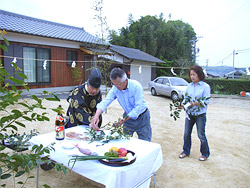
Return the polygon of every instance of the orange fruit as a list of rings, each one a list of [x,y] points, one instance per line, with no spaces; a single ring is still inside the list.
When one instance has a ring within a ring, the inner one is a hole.
[[[112,149],[113,150],[117,152],[119,152],[119,148],[115,147],[111,147],[109,150],[109,153]]]

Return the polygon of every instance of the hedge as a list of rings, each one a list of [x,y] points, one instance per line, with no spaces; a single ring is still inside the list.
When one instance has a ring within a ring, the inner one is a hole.
[[[211,93],[228,94],[240,95],[240,92],[243,91],[250,92],[250,80],[236,79],[207,79],[209,78],[205,79],[205,82],[209,84],[211,88]],[[191,80],[186,77],[182,77],[189,82]]]

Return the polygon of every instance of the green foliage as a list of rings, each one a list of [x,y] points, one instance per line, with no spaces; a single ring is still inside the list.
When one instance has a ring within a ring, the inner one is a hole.
[[[199,106],[196,106],[196,108],[191,108],[193,107],[192,105],[188,107],[188,109],[183,109],[187,111],[188,110],[188,114],[194,116],[198,116],[196,115],[200,112],[200,108],[203,107],[207,106],[208,103],[207,103],[210,98],[211,97],[203,97],[199,98],[195,97],[195,98],[193,101],[191,97],[186,94],[185,97],[185,102],[182,104],[185,105],[189,103],[195,103],[193,102],[199,103]]]
[[[4,145],[16,151],[22,151],[28,149],[29,145],[30,147],[29,141],[32,137],[38,135],[38,133],[35,129],[30,131],[30,134],[23,133],[23,134],[16,133],[9,135],[6,132],[4,135],[3,142],[4,140]],[[23,126],[22,124],[21,126]]]
[[[172,74],[170,70],[172,62],[170,61],[168,61],[164,59],[161,59],[167,63],[158,63],[156,64],[158,68],[156,70],[156,77],[161,76],[168,76],[172,75]]]
[[[110,31],[110,41],[112,44],[119,45],[127,47],[139,49],[154,56],[167,62],[171,62],[172,66],[182,66],[178,63],[188,63],[187,68],[194,63],[194,49],[196,41],[196,34],[193,29],[190,25],[179,20],[165,22],[161,13],[160,17],[153,16],[146,16],[142,17],[137,21],[133,21],[132,22],[130,18],[129,26],[121,28],[119,35],[114,31]]]
[[[220,94],[224,92],[222,92],[224,88],[222,85],[220,85],[216,84],[213,88],[213,93],[217,94],[221,93]]]
[[[181,104],[183,100],[183,99],[184,98],[172,101],[172,104],[171,102],[169,106],[170,108],[170,117],[173,117],[175,121],[179,118],[180,118],[181,108]]]
[[[205,82],[209,84],[211,89],[211,93],[214,94],[214,93],[232,95],[240,95],[240,92],[243,91],[250,91],[250,80],[246,79],[245,80],[241,79],[218,79],[209,78],[205,79]],[[190,79],[187,77],[183,77],[182,75],[182,78],[189,82],[190,82]]]
[[[44,155],[48,156],[51,150],[53,150],[52,146],[43,147],[43,145],[36,145],[32,147],[32,149],[27,152],[19,152],[28,145],[28,140],[37,133],[33,131],[29,134],[19,134],[19,127],[25,128],[25,124],[23,120],[31,122],[34,121],[49,121],[46,110],[48,109],[41,103],[45,100],[52,101],[60,101],[60,99],[55,95],[46,91],[42,92],[46,97],[42,98],[32,95],[32,104],[22,97],[22,90],[18,90],[17,87],[23,87],[29,92],[29,89],[26,83],[21,78],[26,79],[27,77],[17,65],[12,61],[12,65],[15,71],[12,75],[5,70],[1,62],[0,69],[0,82],[1,86],[0,91],[0,111],[1,115],[0,122],[0,142],[1,140],[0,149],[0,178],[3,179],[13,178],[14,186],[16,184],[24,187],[28,179],[35,178],[30,175],[30,171],[43,163],[50,163],[49,157],[42,158],[39,156]],[[4,140],[11,144],[13,148],[13,152],[8,152],[4,144]],[[5,31],[1,31],[1,37],[7,46],[9,45],[8,41],[3,37],[6,33]],[[66,173],[66,168],[60,164],[56,165],[58,171],[62,170]],[[15,182],[15,178],[27,175],[24,181]],[[6,46],[1,45],[0,48],[6,51],[8,50]],[[14,78],[16,73],[20,78],[20,79]],[[23,110],[17,107],[17,105],[22,106]],[[38,109],[44,112],[37,113]],[[1,184],[2,187],[6,187],[6,184]],[[47,97],[51,94],[54,97]],[[58,109],[53,109],[51,110],[58,111]],[[48,185],[44,185],[45,187],[49,187]]]
[[[183,108],[185,111],[188,110],[188,113],[193,116],[197,116],[197,113],[200,112],[200,108],[203,107],[207,106],[207,101],[211,98],[209,97],[203,97],[198,99],[197,96],[193,101],[191,97],[186,94],[185,95],[185,101],[184,98],[173,101],[171,102],[169,108],[170,106],[170,117],[173,117],[175,121],[180,118],[180,113]],[[192,105],[189,106],[188,109],[184,109],[183,105],[184,105],[194,102],[199,103],[199,106],[195,106],[198,108],[192,108]]]
[[[82,75],[82,73],[83,75],[82,70],[79,65],[76,65],[76,67],[72,68],[71,67],[72,77],[75,82],[75,83],[79,85],[81,81]]]
[[[93,7],[94,11],[96,11],[94,18],[98,23],[99,28],[98,30],[99,32],[98,37],[100,40],[101,44],[105,44],[111,32],[109,29],[107,22],[107,19],[103,12],[103,0],[96,0]],[[105,86],[105,93],[107,96],[108,90],[108,86],[110,82],[109,77],[111,67],[113,63],[113,61],[105,59],[105,51],[107,50],[107,46],[103,45],[99,45],[97,48],[99,49],[99,53],[98,51],[97,54],[94,55],[99,55],[99,57],[98,57],[100,62],[97,66],[101,72],[102,74],[102,81]],[[115,38],[115,31],[113,31]]]
[[[112,140],[125,139],[129,139],[130,137],[130,135],[129,135],[123,131],[123,126],[116,126],[116,124],[120,121],[118,120],[117,122],[111,123],[110,122],[103,126],[102,125],[102,130],[98,131],[92,130],[94,129],[87,128],[87,133],[90,138],[90,140],[91,142],[96,141],[100,141],[106,143],[107,143]]]
[[[211,93],[216,93],[217,90],[219,93],[220,94],[227,94],[240,95],[240,92],[243,91],[250,91],[250,80],[246,80],[226,79],[206,79],[206,82],[210,85],[211,89]]]

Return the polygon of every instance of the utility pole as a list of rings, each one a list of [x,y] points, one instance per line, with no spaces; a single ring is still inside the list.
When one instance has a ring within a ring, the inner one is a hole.
[[[233,50],[233,72],[232,79],[234,79],[234,75],[235,65],[234,66],[235,62],[235,55],[239,54],[234,51],[236,50]]]
[[[234,64],[235,54],[235,50],[233,50],[233,72],[232,79],[234,79]]]
[[[197,50],[196,45],[196,43],[200,40],[198,39],[203,38],[203,36],[199,36],[195,38],[197,39],[194,40],[194,51],[193,49],[194,57],[194,62],[196,65],[196,58],[197,52],[198,54],[200,50]]]

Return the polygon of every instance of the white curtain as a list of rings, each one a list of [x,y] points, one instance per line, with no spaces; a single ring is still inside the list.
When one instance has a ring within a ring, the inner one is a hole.
[[[24,73],[27,77],[27,79],[25,79],[25,82],[35,82],[36,80],[36,60],[35,62],[36,53],[35,48],[24,47],[23,50],[23,59],[24,57],[23,63],[23,67]]]

